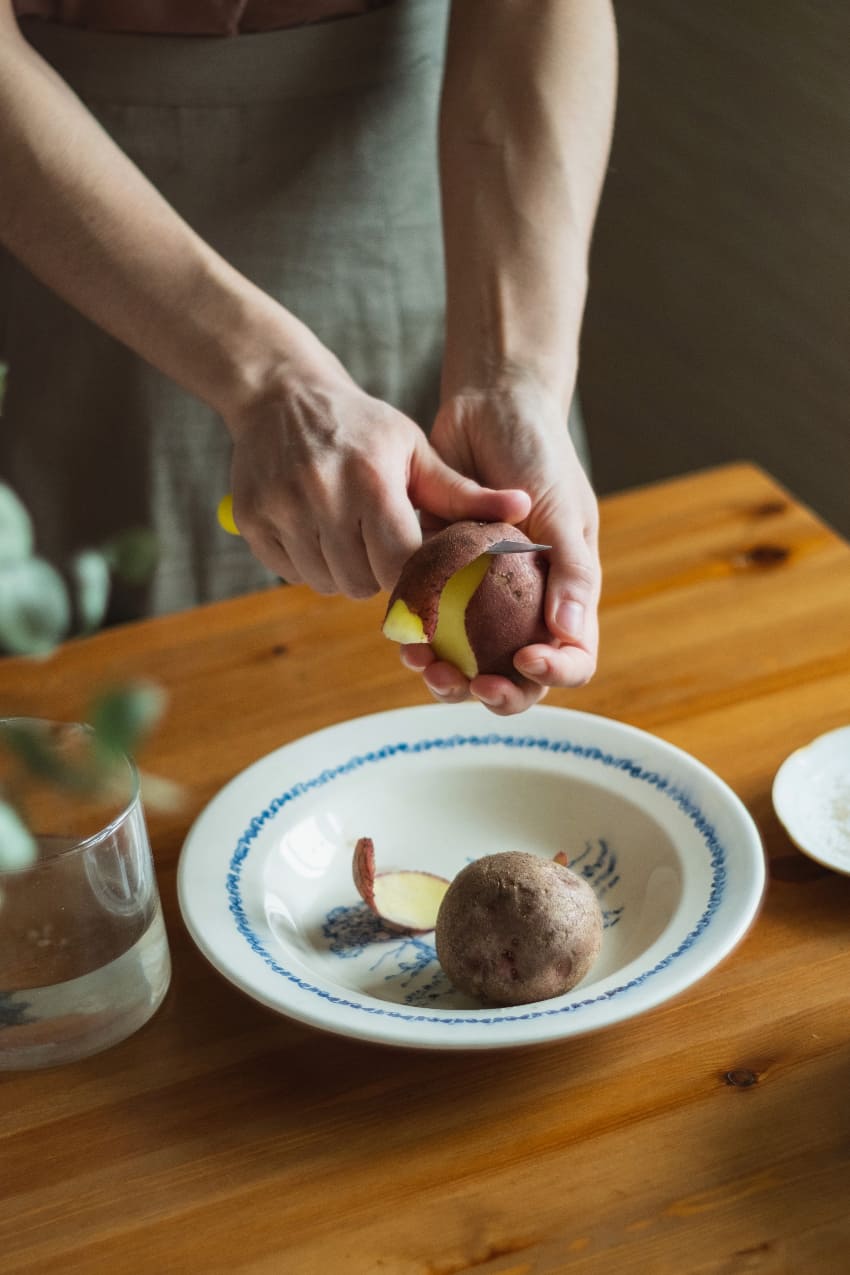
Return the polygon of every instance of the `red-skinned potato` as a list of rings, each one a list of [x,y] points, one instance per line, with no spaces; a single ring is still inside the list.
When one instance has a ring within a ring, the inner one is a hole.
[[[526,1004],[559,996],[577,985],[588,973],[600,952],[603,930],[602,909],[589,883],[566,866],[566,857],[560,854],[552,861],[530,853],[511,851],[486,856],[469,864],[454,878],[439,907],[435,936],[437,956],[452,985],[485,1004],[502,1006]]]
[[[524,680],[513,666],[513,654],[527,645],[551,640],[542,614],[548,568],[545,558],[538,552],[486,555],[486,548],[502,540],[528,542],[528,536],[509,524],[463,521],[449,525],[424,542],[405,565],[390,598],[382,630],[386,637],[401,644],[428,643],[438,659],[450,662],[470,679],[480,674],[498,674],[520,684]]]

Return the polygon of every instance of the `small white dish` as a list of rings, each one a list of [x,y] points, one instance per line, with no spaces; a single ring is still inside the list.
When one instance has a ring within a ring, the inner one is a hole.
[[[481,1049],[528,1045],[584,1033],[638,1015],[685,991],[733,950],[755,919],[765,884],[765,860],[756,826],[738,797],[708,767],[656,737],[608,718],[540,706],[509,722],[494,718],[478,705],[434,705],[375,714],[327,728],[268,754],[237,776],[210,802],[188,833],[179,862],[178,897],[189,932],[211,963],[240,989],[266,1006],[321,1029],[371,1041],[418,1048]],[[436,960],[432,934],[411,936],[388,932],[359,899],[352,880],[352,850],[361,835],[373,838],[378,868],[420,868],[451,878],[471,859],[507,849],[522,849],[550,857],[562,850],[596,889],[606,920],[602,952],[585,981],[563,997],[512,1008],[485,1008],[453,992]]]
[[[826,732],[792,753],[779,768],[772,787],[772,799],[777,816],[796,846],[815,861],[838,872],[850,875],[850,725]]]

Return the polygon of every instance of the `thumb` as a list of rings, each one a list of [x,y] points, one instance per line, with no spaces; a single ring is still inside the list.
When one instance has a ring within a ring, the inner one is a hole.
[[[519,489],[498,490],[482,486],[474,480],[459,473],[444,462],[425,439],[412,456],[409,480],[409,497],[414,506],[424,513],[434,515],[448,522],[470,519],[493,522],[519,523],[530,514],[531,500],[527,493]]]
[[[596,614],[601,582],[601,572],[598,557],[584,540],[578,534],[566,550],[556,547],[551,554],[545,606],[547,626],[555,638],[568,645],[579,646],[595,654],[598,638]]]
[[[593,675],[597,662],[599,635],[597,610],[601,580],[601,570],[593,549],[578,544],[551,556],[545,603],[546,624],[555,641],[552,645],[540,644],[529,646],[517,653],[514,662],[516,668],[523,676],[544,686],[574,687],[584,685]]]

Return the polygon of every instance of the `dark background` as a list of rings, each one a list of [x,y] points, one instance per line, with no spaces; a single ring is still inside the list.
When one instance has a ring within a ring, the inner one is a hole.
[[[595,234],[579,384],[592,450],[594,484],[600,494],[729,460],[756,460],[846,536],[850,536],[850,7],[842,0],[624,0],[617,4],[621,65],[615,140]]]

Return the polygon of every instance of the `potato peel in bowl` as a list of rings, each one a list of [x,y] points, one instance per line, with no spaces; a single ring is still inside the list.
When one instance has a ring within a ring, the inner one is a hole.
[[[389,928],[414,934],[425,933],[434,930],[440,905],[450,883],[446,879],[428,872],[413,870],[400,870],[376,872],[374,846],[371,838],[361,837],[356,844],[353,862],[353,879],[359,894],[367,905]]]

